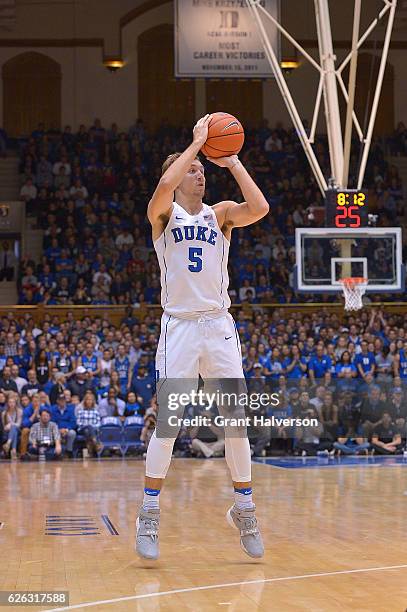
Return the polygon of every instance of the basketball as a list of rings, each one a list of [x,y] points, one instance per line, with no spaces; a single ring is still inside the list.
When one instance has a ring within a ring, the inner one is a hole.
[[[217,112],[212,115],[210,120],[207,140],[201,150],[206,157],[218,158],[238,154],[242,148],[244,143],[244,131],[243,127],[237,118],[228,113],[221,112]]]

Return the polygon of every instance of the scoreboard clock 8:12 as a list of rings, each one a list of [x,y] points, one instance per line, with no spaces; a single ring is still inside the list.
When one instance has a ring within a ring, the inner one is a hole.
[[[325,217],[326,221],[326,227],[332,227],[341,229],[358,228],[367,226],[368,214],[366,192],[358,190],[343,190],[329,189],[326,193],[326,213]]]

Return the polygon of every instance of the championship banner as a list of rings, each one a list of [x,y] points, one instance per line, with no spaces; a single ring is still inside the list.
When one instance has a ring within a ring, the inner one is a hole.
[[[175,76],[209,78],[224,77],[239,78],[271,78],[273,74],[262,44],[257,25],[245,0],[175,0]],[[262,21],[278,58],[280,57],[278,29],[267,18]],[[279,11],[279,0],[261,0],[260,4],[277,19]]]

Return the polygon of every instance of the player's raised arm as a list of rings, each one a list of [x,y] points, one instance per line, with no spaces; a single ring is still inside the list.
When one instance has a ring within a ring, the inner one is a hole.
[[[162,224],[162,220],[170,216],[173,202],[174,192],[188,171],[191,164],[197,155],[207,138],[210,115],[208,114],[198,120],[193,130],[193,141],[189,146],[167,169],[162,176],[149,203],[147,211],[148,219],[153,226],[156,224]]]
[[[218,218],[222,220],[222,224],[229,225],[233,227],[242,227],[254,223],[264,217],[269,211],[269,206],[263,194],[239,159],[237,155],[220,158],[207,158],[212,162],[221,167],[228,168],[238,184],[245,199],[243,203],[239,204],[235,202],[229,201],[221,202],[214,207]]]

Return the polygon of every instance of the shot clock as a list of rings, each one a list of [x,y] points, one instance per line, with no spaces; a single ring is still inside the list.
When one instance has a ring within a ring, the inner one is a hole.
[[[325,223],[326,227],[331,227],[341,229],[361,228],[368,226],[368,220],[367,197],[365,192],[358,190],[341,190],[329,189],[326,193],[326,208]]]

